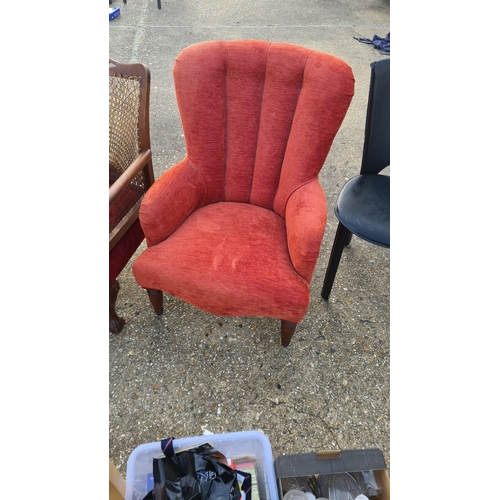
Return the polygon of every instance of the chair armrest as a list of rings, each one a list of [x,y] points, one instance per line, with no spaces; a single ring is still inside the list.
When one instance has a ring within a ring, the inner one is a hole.
[[[169,169],[159,177],[147,192],[141,204],[139,215],[140,222],[145,235],[148,246],[153,246],[164,240],[174,232],[191,213],[205,203],[206,193],[206,187],[201,173],[195,164],[187,157]]]
[[[303,185],[292,193],[287,202],[285,216],[288,248],[293,265],[298,274],[310,283],[319,254],[326,224],[327,214],[326,198],[319,181],[316,179]]]
[[[140,154],[137,157],[118,178],[109,188],[109,201],[110,205],[129,184],[141,169],[151,160],[152,154],[150,149],[138,153]]]

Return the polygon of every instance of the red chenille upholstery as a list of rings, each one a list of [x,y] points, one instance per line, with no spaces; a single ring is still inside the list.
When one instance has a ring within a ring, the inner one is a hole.
[[[139,216],[148,247],[133,264],[133,273],[139,285],[150,290],[161,290],[215,315],[275,317],[282,320],[282,345],[288,345],[295,326],[307,312],[310,296],[309,286],[318,256],[326,222],[326,199],[318,180],[318,175],[349,106],[354,92],[354,78],[350,67],[343,61],[331,55],[289,44],[252,40],[202,42],[186,48],[178,56],[173,70],[177,100],[185,137],[187,157],[164,173],[149,190],[142,201]]]

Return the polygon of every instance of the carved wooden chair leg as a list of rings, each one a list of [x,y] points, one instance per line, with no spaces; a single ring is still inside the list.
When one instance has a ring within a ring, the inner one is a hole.
[[[115,309],[118,292],[120,288],[119,284],[116,279],[110,286],[109,291],[109,329],[111,333],[119,333],[122,329],[125,323],[124,319],[118,316]]]
[[[297,324],[298,323],[293,323],[282,320],[281,323],[281,344],[283,347],[287,347],[289,345],[296,328]]]
[[[157,315],[161,315],[163,312],[163,293],[161,290],[147,289],[146,290],[147,292],[151,303]]]

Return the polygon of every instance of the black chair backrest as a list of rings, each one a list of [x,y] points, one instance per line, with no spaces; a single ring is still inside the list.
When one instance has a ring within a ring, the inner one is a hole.
[[[365,138],[361,169],[361,174],[378,174],[381,170],[390,165],[390,59],[389,58],[371,63],[371,77],[366,119],[365,134]]]

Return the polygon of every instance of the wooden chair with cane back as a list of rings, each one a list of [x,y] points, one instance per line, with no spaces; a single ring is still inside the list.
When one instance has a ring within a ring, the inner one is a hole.
[[[150,147],[149,114],[150,73],[147,67],[140,63],[124,64],[109,60],[109,246],[109,325],[111,333],[119,333],[122,329],[125,321],[117,315],[115,308],[119,287],[118,276],[144,239],[144,235],[138,218],[139,206],[144,195],[155,180],[152,165],[152,155]]]

